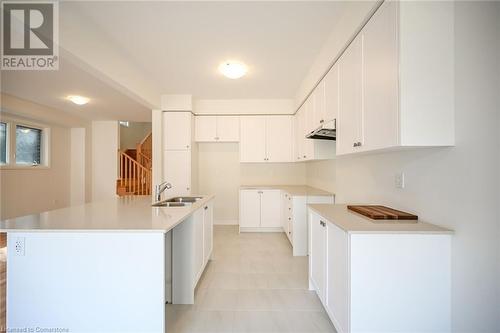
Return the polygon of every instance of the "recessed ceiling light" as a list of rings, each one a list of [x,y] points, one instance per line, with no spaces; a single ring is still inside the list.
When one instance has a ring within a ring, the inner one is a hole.
[[[233,79],[237,79],[242,77],[246,74],[248,70],[247,66],[243,63],[236,61],[226,61],[222,63],[221,63],[218,68],[221,73],[228,78]]]
[[[81,105],[87,104],[90,100],[89,98],[77,95],[71,95],[67,96],[67,99],[74,103],[74,104]]]

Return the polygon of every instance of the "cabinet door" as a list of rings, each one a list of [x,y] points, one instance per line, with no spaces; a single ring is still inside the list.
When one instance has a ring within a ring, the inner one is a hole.
[[[203,245],[204,239],[203,230],[204,224],[203,217],[204,213],[202,207],[193,213],[194,231],[194,265],[194,282],[196,283],[200,277],[202,273],[202,269],[204,264],[204,255],[203,251],[204,251]]]
[[[261,190],[261,227],[266,228],[278,228],[282,226],[281,219],[281,190]]]
[[[268,116],[266,120],[266,140],[267,162],[292,162],[292,116]]]
[[[212,142],[217,141],[217,116],[195,116],[195,141],[200,142]]]
[[[339,73],[338,66],[339,65],[335,64],[324,79],[325,83],[325,121],[330,121],[338,118],[339,100]]]
[[[260,227],[261,211],[261,190],[240,190],[240,222],[239,220],[240,227]]]
[[[311,95],[305,103],[305,124],[303,138],[303,160],[309,160],[313,159],[314,155],[314,139],[307,139],[305,136],[315,129],[316,129],[314,122],[314,100]]]
[[[192,116],[191,112],[163,112],[163,150],[183,150],[190,149],[191,145],[191,128]]]
[[[266,116],[245,116],[240,118],[240,162],[267,162],[266,153]]]
[[[205,205],[203,209],[203,238],[204,238],[203,242],[204,250],[203,249],[204,262],[207,262],[210,258],[212,252],[213,246],[213,201],[211,201]]]
[[[313,106],[314,106],[313,119],[313,125],[314,129],[320,126],[324,123],[326,119],[325,106],[325,79],[323,79],[315,89],[313,93],[313,97],[314,101]]]
[[[330,222],[327,226],[327,276],[326,301],[326,307],[329,313],[333,316],[340,327],[336,327],[337,331],[342,332],[348,332],[348,326],[349,322],[348,317],[348,300],[349,294],[348,283],[349,279],[348,268],[348,248],[347,233]]]
[[[340,102],[339,115],[337,123],[338,128],[337,135],[337,154],[340,155],[359,151],[363,143],[362,136],[362,39],[359,35],[351,44],[342,56],[340,60],[339,74],[340,76]],[[361,142],[361,146],[357,145]]]
[[[304,134],[305,130],[304,129],[305,115],[304,110],[304,106],[302,106],[298,111],[295,116],[295,157],[297,161],[301,161],[304,160],[304,154],[305,156],[304,149],[305,139]]]
[[[368,150],[392,147],[398,144],[398,55],[397,2],[384,2],[363,29],[363,67],[364,101],[363,110],[364,150]]]
[[[240,138],[240,121],[238,116],[217,116],[217,141],[224,142],[238,142]]]
[[[318,215],[313,213],[311,214],[310,229],[311,234],[310,239],[310,279],[319,297],[324,304],[325,296],[326,260],[326,227],[322,225],[327,223]]]
[[[191,151],[187,150],[175,150],[167,151],[169,150],[163,152],[163,179],[172,184],[172,189],[168,190],[166,196],[185,195],[189,195],[191,190]]]

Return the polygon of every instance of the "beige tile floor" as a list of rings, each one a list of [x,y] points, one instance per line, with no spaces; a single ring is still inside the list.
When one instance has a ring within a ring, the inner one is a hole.
[[[215,226],[214,235],[214,258],[208,265],[198,285],[194,305],[167,305],[167,333],[217,332],[336,332],[315,293],[308,291],[307,273],[308,265],[307,257],[293,257],[290,245],[284,233],[238,233],[238,228],[234,226]]]

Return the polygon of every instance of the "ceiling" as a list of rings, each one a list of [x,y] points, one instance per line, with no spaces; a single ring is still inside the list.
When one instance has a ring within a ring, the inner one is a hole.
[[[70,113],[71,115],[90,120],[119,120],[142,121],[151,121],[151,110],[118,91],[114,88],[69,61],[64,57],[60,57],[59,71],[2,71],[1,82],[1,88],[2,92]],[[92,98],[88,104],[81,106],[76,105],[65,99],[69,95],[82,95]]]
[[[130,95],[120,88],[127,87],[125,80],[134,81],[139,76],[157,90],[150,95],[156,96],[157,92],[168,94],[192,94],[195,99],[271,99],[294,98],[298,88],[337,22],[346,9],[345,2],[331,1],[312,1],[308,2],[280,1],[276,2],[262,1],[183,2],[163,1],[60,1],[60,39],[61,49],[75,42],[76,31],[89,32],[90,39],[78,38],[79,48],[89,53],[70,51],[92,70],[66,60],[61,55],[60,71],[2,71],[2,91],[42,104],[70,112],[91,119],[118,119],[138,121],[150,120],[150,105],[132,96],[141,94],[129,88]],[[226,59],[234,59],[245,62],[249,68],[247,76],[238,80],[227,79],[217,72],[218,65]],[[141,75],[124,75],[118,78],[103,79],[105,69],[111,65],[123,67],[123,73],[132,68]],[[92,102],[83,108],[68,103],[63,97],[69,94],[80,94],[92,98]],[[104,49],[96,48],[96,40],[114,50],[115,54],[112,58]],[[100,56],[103,64],[95,65]],[[94,57],[91,62],[88,57]]]
[[[174,2],[170,1],[142,2],[135,1],[126,3],[108,2],[68,2],[61,5],[61,16],[67,11],[76,11],[114,43],[157,84],[168,94],[190,94],[199,99],[282,98],[292,98],[341,14],[345,3],[336,1],[282,2],[253,1],[219,2]],[[218,64],[227,59],[235,59],[245,62],[249,67],[249,75],[239,80],[230,80],[217,73]]]

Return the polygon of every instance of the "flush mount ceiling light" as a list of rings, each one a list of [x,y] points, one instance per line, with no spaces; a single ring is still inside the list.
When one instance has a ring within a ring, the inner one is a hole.
[[[77,95],[70,95],[66,97],[69,101],[73,102],[74,104],[81,105],[87,104],[90,100],[89,98]]]
[[[221,73],[228,78],[233,79],[237,79],[242,77],[247,73],[248,69],[246,65],[240,62],[236,61],[226,61],[222,63],[221,63],[218,68],[219,72]]]

